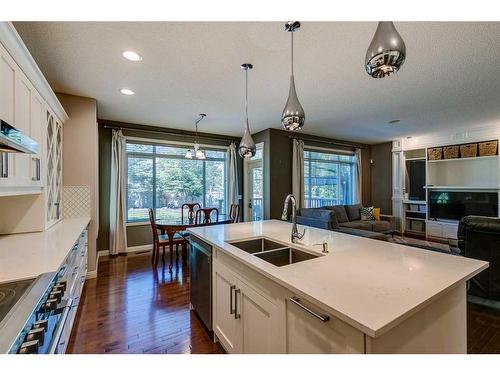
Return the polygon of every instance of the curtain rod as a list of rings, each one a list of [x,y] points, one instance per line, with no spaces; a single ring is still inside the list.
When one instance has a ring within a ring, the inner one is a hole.
[[[184,131],[174,132],[163,131],[157,130],[152,130],[136,128],[128,127],[124,127],[109,125],[103,125],[103,127],[107,129],[122,130],[136,132],[143,132],[159,134],[166,135],[178,136],[182,136],[195,137],[195,135]],[[234,142],[240,139],[235,137],[211,136],[201,134],[203,135],[198,134],[199,138],[216,140]]]
[[[337,146],[349,147],[354,148],[367,149],[367,146],[360,144],[350,143],[339,141],[333,141],[319,140],[302,136],[292,135],[287,136],[291,139],[296,139],[305,141],[309,141],[319,143],[332,145]]]

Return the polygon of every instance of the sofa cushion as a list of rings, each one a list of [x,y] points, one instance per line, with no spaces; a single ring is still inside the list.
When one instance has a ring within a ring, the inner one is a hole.
[[[389,236],[388,236],[384,234],[365,230],[350,228],[345,227],[341,227],[335,230],[337,232],[349,234],[362,237],[379,240],[384,241],[389,241]]]
[[[338,228],[338,222],[334,211],[325,209],[317,208],[304,208],[299,210],[298,214],[297,219],[300,224],[323,228],[328,229],[334,229]],[[323,221],[327,224],[319,224],[315,221]],[[310,224],[306,224],[308,220],[310,220]]]
[[[391,222],[387,221],[383,221],[374,220],[370,221],[369,222],[371,223],[372,227],[372,231],[377,232],[383,232],[391,230],[392,228]]]
[[[337,205],[335,206],[328,206],[322,207],[325,209],[334,211],[335,213],[336,218],[339,224],[341,223],[348,222],[349,220],[344,206],[342,205]]]
[[[350,222],[351,221],[361,220],[360,210],[363,206],[360,204],[354,204],[352,205],[345,205],[345,209]]]
[[[339,226],[343,228],[351,228],[372,231],[372,223],[369,221],[363,221],[357,220],[359,221],[347,222],[339,223]]]
[[[329,220],[333,213],[332,211],[324,209],[312,208],[303,208],[299,210],[299,215],[302,216],[309,217],[326,220]]]

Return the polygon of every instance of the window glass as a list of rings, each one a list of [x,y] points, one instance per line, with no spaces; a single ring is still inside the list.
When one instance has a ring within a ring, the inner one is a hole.
[[[153,159],[151,158],[133,157],[129,156],[128,161],[128,173],[127,196],[128,220],[133,221],[144,221],[149,220],[148,212],[148,208],[153,207]]]
[[[198,203],[203,207],[217,207],[220,214],[224,214],[226,209],[226,188],[227,184],[226,169],[226,152],[217,150],[206,150],[206,160],[183,158],[189,148],[185,146],[161,145],[154,145],[127,143],[128,163],[127,190],[127,221],[145,221],[149,220],[147,209],[154,207],[157,219],[180,219],[181,207],[183,203]]]
[[[337,154],[326,152],[307,150],[304,153],[304,188],[305,206],[312,208],[333,205],[353,203],[355,195],[355,184],[354,175],[356,163],[353,155]]]

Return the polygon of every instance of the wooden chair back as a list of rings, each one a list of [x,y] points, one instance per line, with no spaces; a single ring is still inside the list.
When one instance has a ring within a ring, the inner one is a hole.
[[[186,207],[187,209],[187,217],[189,221],[193,221],[194,223],[195,217],[195,212],[201,208],[201,205],[198,203],[184,203],[181,207],[181,221],[184,221],[184,212]]]
[[[201,208],[196,211],[195,218],[195,224],[208,224],[214,222],[218,222],[219,213],[217,208]],[[212,221],[212,213],[215,212],[215,221]]]
[[[155,220],[154,211],[152,208],[149,208],[148,210],[151,227],[152,228],[153,242],[154,245],[158,243],[159,242],[159,238],[158,231]]]
[[[232,220],[233,223],[235,223],[239,221],[239,204],[231,204],[230,208],[229,219]]]

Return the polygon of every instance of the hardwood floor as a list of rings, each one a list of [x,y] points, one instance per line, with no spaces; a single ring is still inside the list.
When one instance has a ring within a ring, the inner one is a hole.
[[[469,303],[468,306],[468,333],[468,338],[467,343],[468,349],[468,353],[473,354],[500,354],[500,309]]]
[[[220,344],[214,344],[195,314],[189,310],[189,267],[182,267],[180,261],[177,269],[174,265],[172,275],[168,271],[168,264],[162,267],[162,261],[154,272],[151,268],[150,254],[100,259],[97,279],[87,280],[82,296],[81,302],[68,348],[68,353],[225,353]],[[468,353],[500,353],[500,310],[468,303]]]
[[[98,277],[86,281],[67,352],[72,353],[225,353],[220,344],[214,344],[194,312],[189,310],[189,267],[183,267],[180,261],[177,269],[174,265],[171,275],[168,270],[168,263],[163,267],[161,260],[157,269],[152,271],[150,254],[133,256],[119,256],[115,258],[101,258],[98,269]]]

